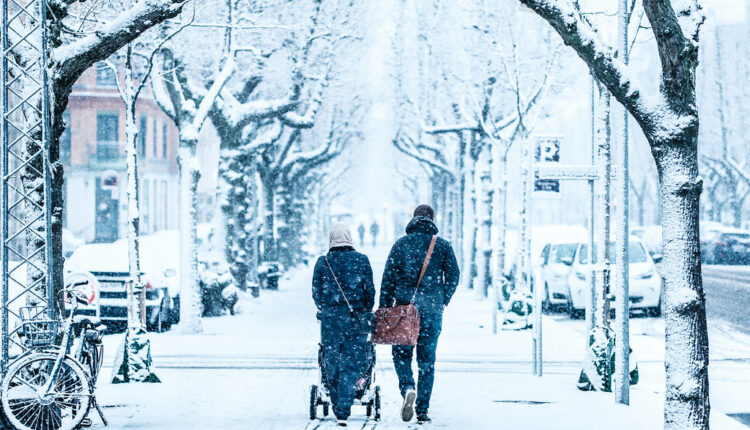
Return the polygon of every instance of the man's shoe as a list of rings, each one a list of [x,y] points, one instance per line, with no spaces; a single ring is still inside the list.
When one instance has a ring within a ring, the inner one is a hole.
[[[347,427],[347,421],[342,419],[338,419],[337,422],[338,427]]]
[[[408,389],[405,394],[403,403],[401,411],[401,417],[404,422],[409,422],[413,417],[415,413],[414,407],[417,394],[414,389]]]
[[[431,423],[432,421],[429,416],[425,413],[426,414],[420,414],[422,413],[418,414],[417,415],[417,420],[418,424],[420,424]]]

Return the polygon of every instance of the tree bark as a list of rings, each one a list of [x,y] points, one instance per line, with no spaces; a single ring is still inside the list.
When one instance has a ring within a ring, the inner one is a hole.
[[[275,229],[275,182],[267,178],[262,178],[262,195],[264,221],[263,232],[263,261],[275,261],[277,258],[277,247]]]
[[[134,92],[132,78],[132,68],[127,68],[125,74],[126,124],[126,146],[127,182],[128,210],[128,253],[130,277],[133,284],[132,292],[128,298],[128,328],[138,328],[144,325],[144,313],[143,290],[144,286],[141,277],[139,224],[140,220],[137,151],[137,145],[138,130],[136,121]],[[128,67],[130,67],[130,60],[128,59]]]
[[[198,182],[201,176],[196,152],[197,141],[181,140],[178,155],[180,198],[179,216],[180,232],[180,271],[181,281],[180,304],[180,326],[183,333],[200,333],[202,329],[201,317],[202,313],[201,294],[198,272],[197,229],[197,190]]]
[[[698,177],[697,148],[697,128],[696,135],[687,136],[687,141],[675,141],[662,144],[669,149],[655,156],[662,190],[663,209],[666,216],[662,225],[664,238],[665,328],[666,352],[665,356],[666,380],[665,429],[708,429],[710,406],[708,394],[708,339],[705,312],[705,297],[702,285],[699,240],[699,221],[698,212],[701,183]]]

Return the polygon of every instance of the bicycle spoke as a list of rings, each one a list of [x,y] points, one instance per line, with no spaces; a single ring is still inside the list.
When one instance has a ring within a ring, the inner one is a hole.
[[[22,378],[18,377],[17,377],[13,379],[19,381],[30,388],[35,391],[37,390],[39,386],[32,385],[31,383]]]
[[[58,413],[56,412],[58,411],[53,411],[52,417],[50,417],[54,420],[55,426],[56,429],[62,427],[62,415]]]

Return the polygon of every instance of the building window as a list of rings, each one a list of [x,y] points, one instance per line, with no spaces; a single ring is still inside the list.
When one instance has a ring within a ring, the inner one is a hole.
[[[162,157],[166,159],[167,157],[168,159],[168,141],[167,136],[168,132],[167,125],[166,121],[162,121]]]
[[[140,158],[145,158],[146,151],[147,133],[147,119],[145,115],[141,115],[139,123],[138,148],[137,152]]]
[[[60,137],[60,158],[63,163],[70,163],[71,147],[72,143],[71,132],[71,119],[69,111],[65,111],[63,114],[63,119],[65,127],[61,136]]]
[[[116,87],[116,77],[113,70],[103,62],[99,62],[96,67],[96,78],[97,86],[104,87]]]
[[[97,147],[96,154],[98,159],[103,160],[114,160],[119,158],[119,146],[118,139],[119,121],[118,114],[114,113],[97,113]]]
[[[157,139],[158,135],[157,130],[157,120],[154,118],[152,122],[152,149],[151,153],[153,158],[157,158]]]
[[[168,185],[167,181],[163,180],[162,183],[162,194],[161,198],[162,214],[162,228],[166,230],[169,226],[168,219]]]

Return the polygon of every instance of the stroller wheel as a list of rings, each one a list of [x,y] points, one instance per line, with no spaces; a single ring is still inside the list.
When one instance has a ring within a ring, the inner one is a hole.
[[[329,405],[328,403],[324,403],[323,406],[323,413],[324,417],[327,417],[329,414]]]
[[[310,398],[309,412],[310,420],[315,420],[317,414],[318,392],[318,387],[315,385],[311,385]]]
[[[380,386],[376,386],[375,389],[374,399],[373,404],[375,412],[374,413],[374,419],[379,422],[381,415],[380,413],[381,409],[381,401]],[[369,406],[368,409],[369,411]]]

